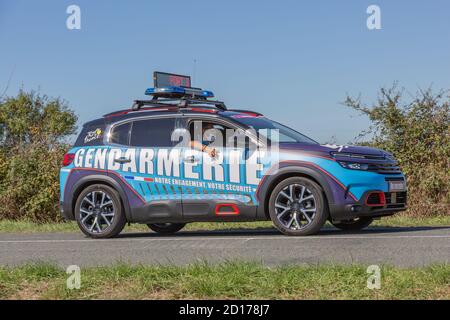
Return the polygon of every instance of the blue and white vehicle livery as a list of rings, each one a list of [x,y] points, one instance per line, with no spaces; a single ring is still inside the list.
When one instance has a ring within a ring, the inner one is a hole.
[[[296,131],[252,111],[227,109],[223,102],[210,100],[212,92],[190,87],[190,77],[155,72],[155,88],[148,89],[146,93],[152,96],[152,100],[137,100],[131,109],[114,112],[85,124],[72,149],[65,155],[60,174],[60,193],[61,213],[67,219],[76,220],[83,233],[94,238],[113,237],[120,233],[126,223],[142,223],[159,233],[173,233],[183,228],[186,223],[203,221],[220,222],[272,220],[277,229],[287,235],[307,235],[317,233],[327,220],[340,229],[355,230],[368,226],[375,218],[391,215],[406,208],[406,180],[392,155],[382,150],[367,147],[322,145]],[[196,148],[188,141],[199,124],[224,134],[219,138],[224,143],[216,146],[217,136],[208,141],[212,145]],[[229,143],[228,131],[241,132],[244,138],[243,143]],[[258,134],[272,130],[277,131],[276,148],[270,148],[276,143],[270,134]]]

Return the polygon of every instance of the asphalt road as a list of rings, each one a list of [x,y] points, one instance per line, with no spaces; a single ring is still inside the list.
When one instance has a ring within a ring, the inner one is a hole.
[[[78,233],[0,234],[0,265],[15,265],[36,261],[54,262],[63,267],[74,264],[82,266],[108,265],[118,261],[131,263],[184,264],[200,261],[218,262],[229,260],[246,260],[259,261],[267,265],[334,263],[390,264],[404,267],[409,266],[421,266],[433,263],[450,263],[450,227],[415,227],[413,228],[372,228],[359,232],[346,233],[333,229],[325,229],[318,235],[306,237],[286,237],[272,229],[240,230],[236,231],[180,232],[174,236],[160,236],[154,233],[126,233],[115,239],[101,240],[89,239]]]

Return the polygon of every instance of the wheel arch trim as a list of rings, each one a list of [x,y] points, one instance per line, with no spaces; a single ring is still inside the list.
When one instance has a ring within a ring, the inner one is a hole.
[[[82,177],[72,186],[72,190],[70,198],[70,206],[73,216],[74,214],[74,208],[78,197],[82,190],[90,185],[97,184],[104,184],[108,185],[113,188],[119,193],[120,199],[122,203],[127,221],[130,221],[131,217],[131,208],[127,197],[125,192],[122,187],[118,181],[112,177],[105,174],[93,174],[86,176]]]

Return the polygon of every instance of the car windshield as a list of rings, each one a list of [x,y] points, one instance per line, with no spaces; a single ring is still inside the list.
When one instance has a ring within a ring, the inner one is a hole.
[[[302,134],[290,128],[272,120],[268,119],[264,117],[246,116],[238,116],[234,117],[232,116],[235,120],[257,131],[259,135],[264,135],[269,141],[273,138],[275,134],[273,131],[274,129],[278,130],[279,135],[278,140],[281,143],[296,143],[315,144],[319,143]]]

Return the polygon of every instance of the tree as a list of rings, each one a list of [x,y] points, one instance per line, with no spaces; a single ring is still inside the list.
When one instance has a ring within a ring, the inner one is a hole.
[[[343,104],[369,117],[372,125],[365,135],[372,135],[371,145],[388,151],[394,154],[398,160],[407,178],[408,184],[410,213],[416,215],[429,215],[450,214],[450,98],[447,91],[440,91],[436,93],[430,88],[426,90],[420,90],[407,101],[404,101],[404,91],[395,84],[390,88],[382,88],[379,93],[377,102],[370,107],[362,103],[360,98],[347,97]]]
[[[66,143],[68,137],[75,132],[77,117],[61,99],[53,99],[35,92],[20,91],[16,97],[9,97],[0,102],[0,217],[15,219],[25,218],[37,221],[46,221],[58,219],[59,187],[58,178],[60,165],[64,154],[68,147]]]

